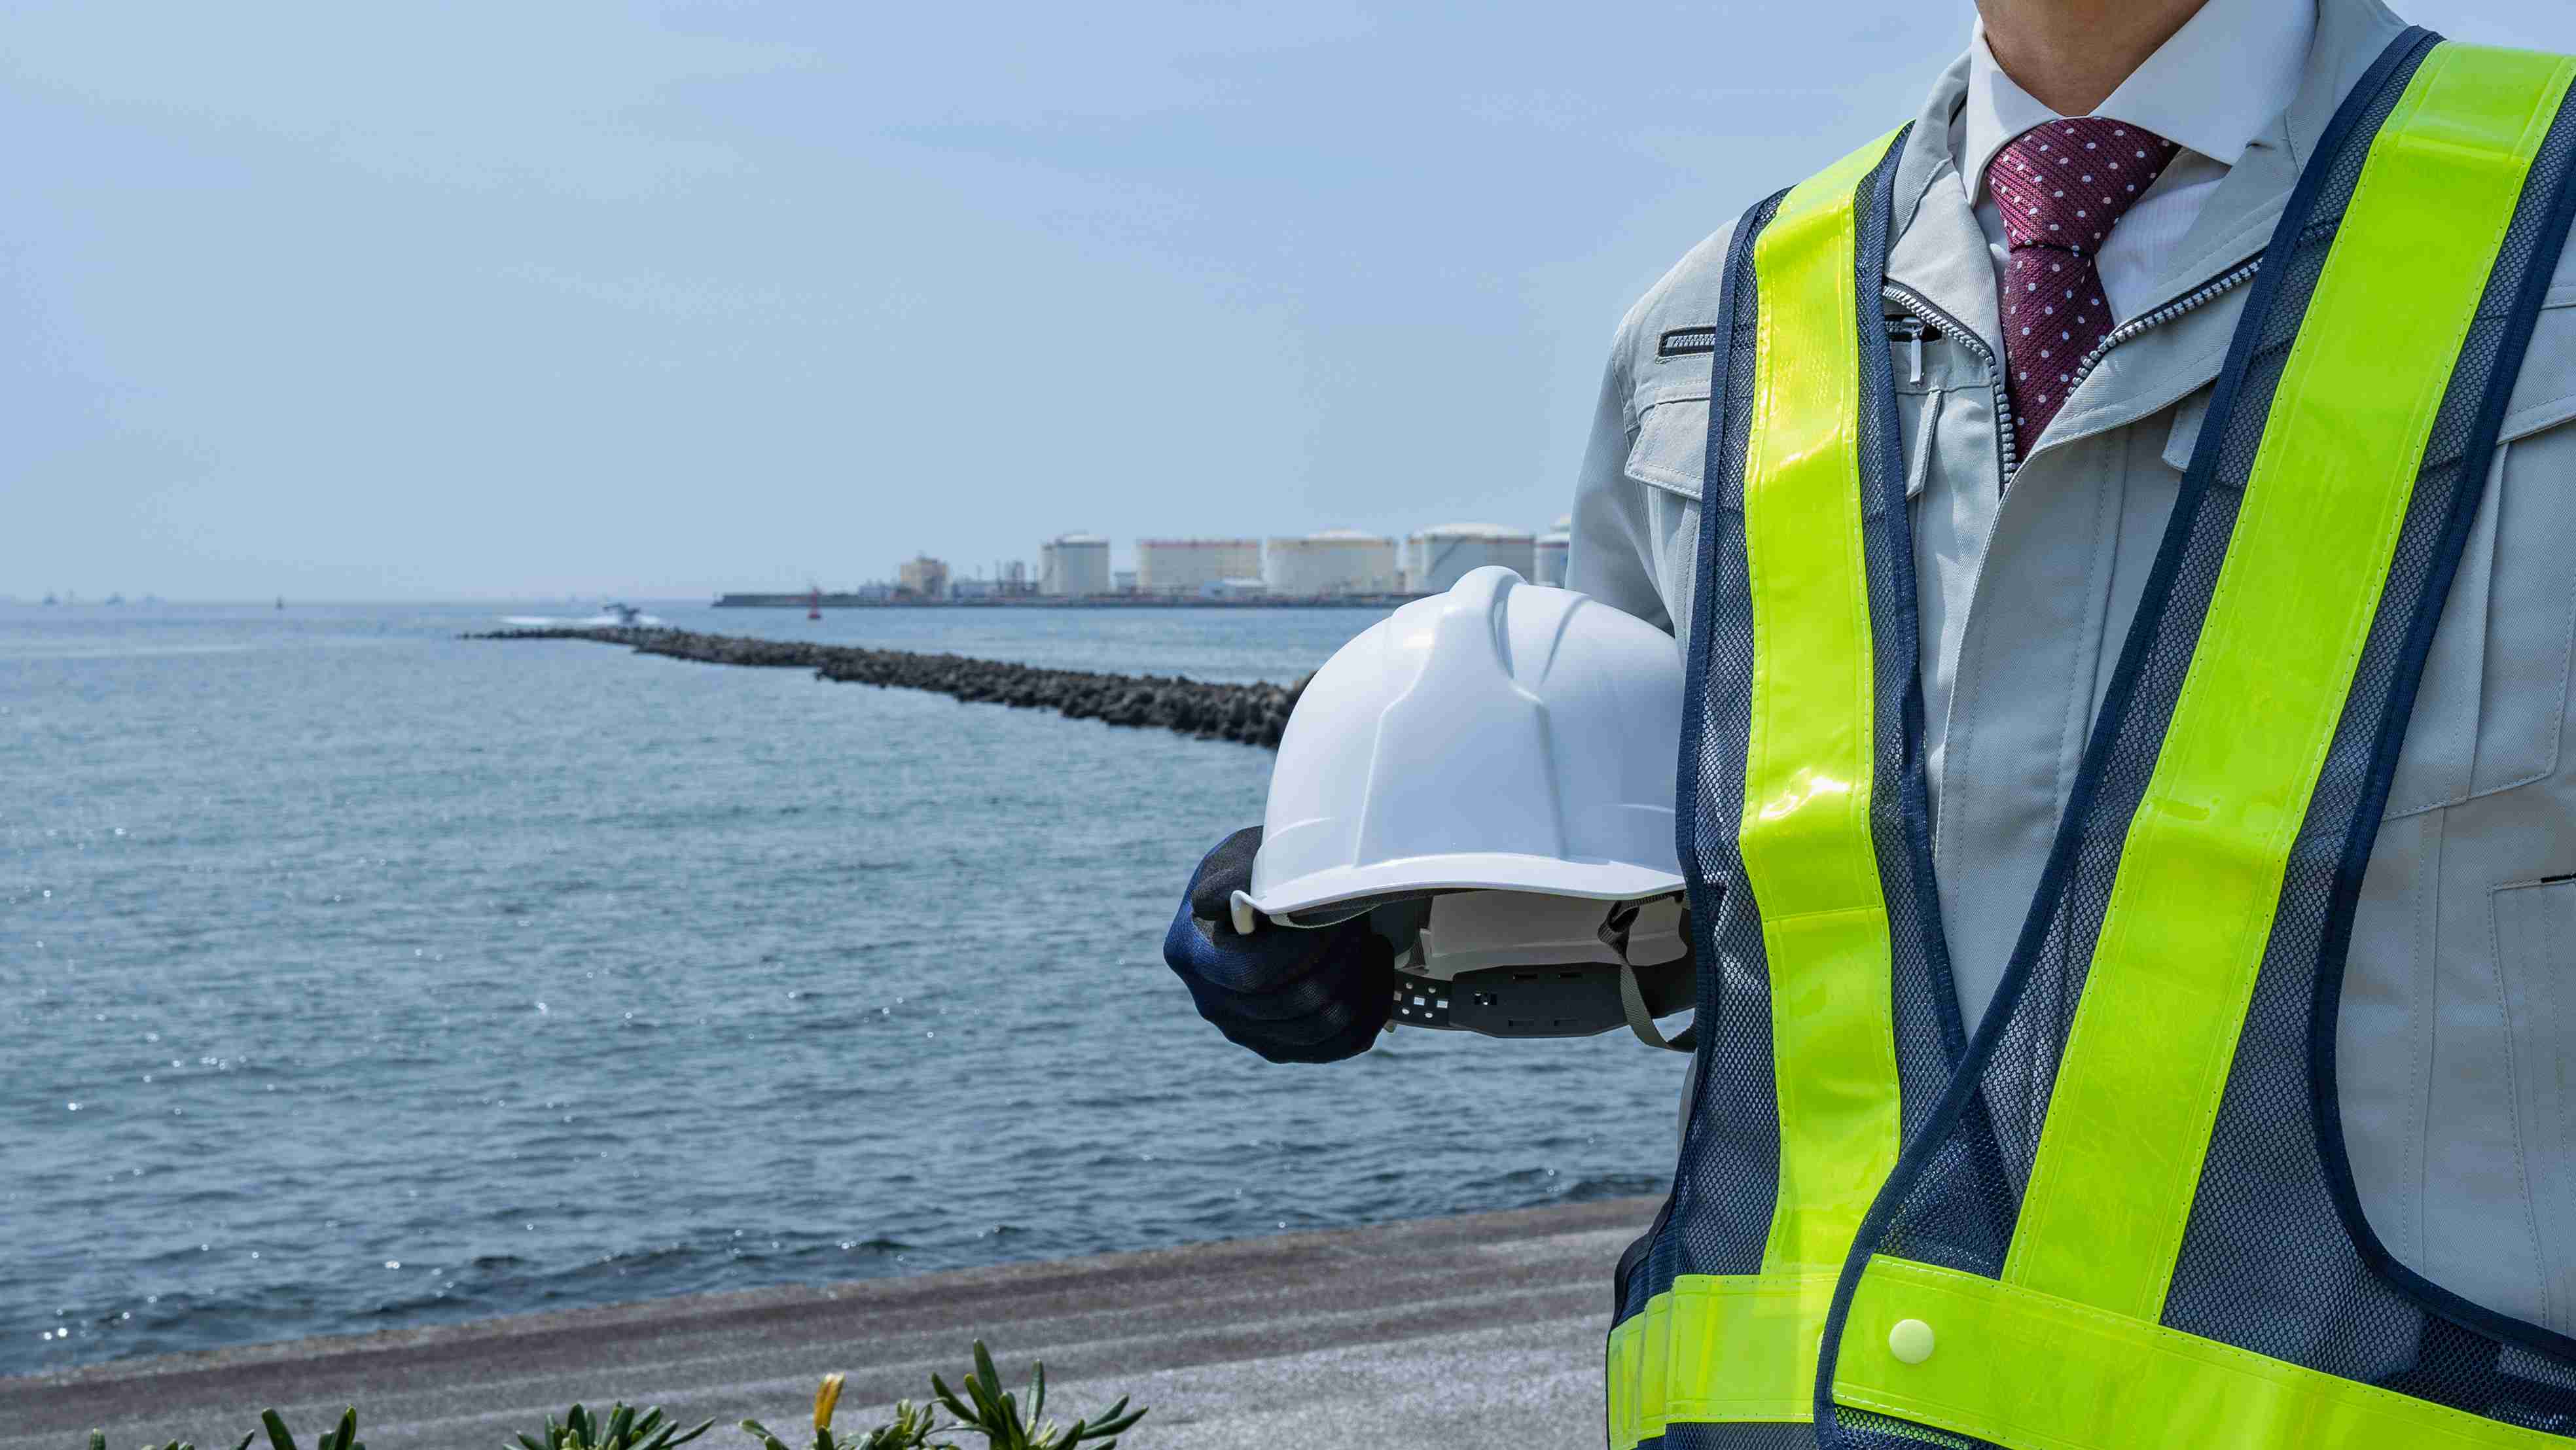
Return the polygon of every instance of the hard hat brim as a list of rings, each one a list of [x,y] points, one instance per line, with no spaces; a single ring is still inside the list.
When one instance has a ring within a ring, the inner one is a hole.
[[[1683,891],[1684,883],[1679,874],[1626,862],[1584,861],[1517,853],[1461,853],[1401,858],[1312,872],[1252,894],[1252,904],[1268,917],[1288,916],[1355,899],[1467,890],[1517,891],[1609,901],[1650,899]]]

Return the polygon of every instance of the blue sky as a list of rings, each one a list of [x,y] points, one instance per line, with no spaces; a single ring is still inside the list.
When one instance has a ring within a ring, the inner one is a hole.
[[[1906,116],[1967,35],[1966,3],[1352,6],[1343,3],[916,6],[532,3],[136,5],[14,5],[0,21],[0,131],[16,138],[0,323],[21,344],[0,356],[0,595],[156,593],[175,598],[680,595],[882,577],[918,548],[971,572],[1071,528],[1135,536],[1410,528],[1464,517],[1539,526],[1564,512],[1610,330],[1628,303],[1690,245],[1750,201]],[[2576,49],[2576,10],[2557,0],[2423,0],[2407,13],[2461,38]]]

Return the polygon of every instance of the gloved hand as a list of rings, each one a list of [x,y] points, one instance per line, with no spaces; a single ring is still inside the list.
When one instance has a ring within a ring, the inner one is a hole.
[[[1164,944],[1165,960],[1188,987],[1200,1013],[1228,1038],[1273,1062],[1332,1062],[1366,1051],[1392,1013],[1393,951],[1383,938],[1368,930],[1365,917],[1316,929],[1293,928],[1263,920],[1249,936],[1234,930],[1230,895],[1249,888],[1253,861],[1263,835],[1258,826],[1233,833],[1207,855],[1196,870]]]

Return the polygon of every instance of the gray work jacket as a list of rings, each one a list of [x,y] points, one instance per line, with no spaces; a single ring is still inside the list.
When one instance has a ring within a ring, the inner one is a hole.
[[[2348,1149],[2365,1211],[2391,1252],[2434,1282],[2503,1313],[2576,1334],[2576,756],[2564,750],[2576,610],[2576,357],[2576,266],[2562,258],[2505,421],[2504,439],[2432,649],[2356,918],[2341,1004],[2337,1062]],[[1950,156],[1949,132],[1967,89],[1964,59],[1941,78],[1908,139],[1898,169],[1887,315],[1928,306],[1953,336],[1891,343],[1915,529],[1938,889],[1965,1021],[1974,1026],[1995,991],[2024,917],[2250,286],[2239,271],[2260,253],[2338,102],[2404,25],[2375,0],[2319,0],[2318,30],[2297,99],[2230,171],[2184,241],[2157,297],[2195,305],[2122,338],[2082,382],[2002,491],[1996,291],[1990,255]],[[1616,336],[1575,504],[1569,586],[1675,630],[1689,624],[1712,369],[1709,354],[1661,355],[1666,331],[1714,324],[1727,229],[1693,250],[1628,313]]]

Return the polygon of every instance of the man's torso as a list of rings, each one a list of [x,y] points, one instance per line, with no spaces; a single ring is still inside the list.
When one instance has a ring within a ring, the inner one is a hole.
[[[2356,919],[2337,1032],[2342,1114],[2363,1205],[2391,1251],[2436,1282],[2507,1314],[2576,1332],[2576,811],[2576,758],[2563,749],[2576,619],[2576,426],[2576,271],[2562,260],[2503,427],[2504,441],[2436,635]],[[1973,1025],[1993,994],[2039,876],[2238,319],[2260,254],[2326,114],[2401,24],[2368,0],[2327,0],[2302,96],[2216,190],[2176,250],[2157,307],[2120,330],[2042,439],[2010,439],[1994,379],[2001,354],[1991,259],[1947,146],[1965,66],[1937,87],[1900,164],[1886,312],[1915,542],[1939,897],[1965,1017]],[[1630,314],[1610,370],[1599,437],[1578,504],[1572,583],[1625,608],[1688,627],[1712,369],[1691,332],[1715,322],[1723,234],[1698,248]]]

